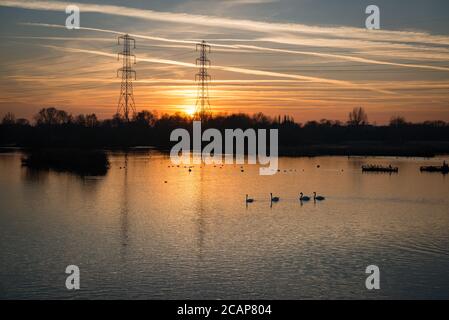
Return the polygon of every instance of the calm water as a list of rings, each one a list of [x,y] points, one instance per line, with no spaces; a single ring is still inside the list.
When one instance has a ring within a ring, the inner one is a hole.
[[[111,171],[103,178],[80,178],[71,174],[48,172],[31,172],[20,166],[20,153],[0,154],[0,298],[72,298],[206,299],[246,298],[293,299],[318,298],[449,298],[449,176],[418,172],[419,165],[440,164],[443,159],[349,158],[344,157],[280,158],[281,172],[274,176],[259,176],[257,166],[245,166],[245,172],[240,172],[240,166],[204,167],[195,166],[190,174],[186,168],[172,168],[168,157],[156,153],[143,152],[130,154],[111,154]],[[65,267],[72,263],[81,268],[81,290],[74,293],[65,289]],[[381,290],[373,292],[365,289],[365,267],[371,264],[379,265],[381,272]],[[366,163],[392,164],[401,168],[399,174],[361,174],[360,166]],[[300,191],[310,195],[314,190],[328,198],[324,202],[299,204],[298,195]],[[269,192],[281,197],[281,201],[270,207]],[[246,192],[256,199],[246,208],[244,201]]]

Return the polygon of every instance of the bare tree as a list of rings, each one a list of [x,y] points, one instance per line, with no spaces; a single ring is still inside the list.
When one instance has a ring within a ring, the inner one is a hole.
[[[30,124],[29,120],[28,120],[24,118],[20,118],[16,120],[16,125],[23,126],[29,126]]]
[[[15,115],[10,112],[6,113],[2,120],[2,124],[5,125],[12,125],[16,123],[16,120]]]
[[[252,116],[252,119],[255,124],[256,125],[262,127],[267,127],[271,124],[272,120],[267,116],[260,112],[258,112]]]
[[[73,117],[65,111],[59,110],[55,108],[45,108],[41,110],[40,110],[38,114],[35,116],[35,120],[37,125],[58,125],[65,124],[69,123],[73,121]]]
[[[390,122],[390,126],[394,127],[398,127],[406,125],[407,123],[404,117],[400,116],[395,116],[391,118]]]
[[[81,115],[76,116],[74,120],[75,124],[77,124],[77,125],[85,127],[86,125],[86,118],[83,114],[79,114]]]
[[[348,124],[354,126],[359,126],[368,124],[368,118],[367,114],[363,108],[361,107],[355,107],[349,114],[349,119]]]
[[[156,121],[157,120],[155,116],[152,112],[145,110],[143,110],[134,115],[133,121],[142,125],[147,126],[154,126],[154,125]]]
[[[88,114],[85,116],[86,126],[88,127],[92,127],[90,128],[97,127],[99,124],[99,122],[97,118],[96,114]]]

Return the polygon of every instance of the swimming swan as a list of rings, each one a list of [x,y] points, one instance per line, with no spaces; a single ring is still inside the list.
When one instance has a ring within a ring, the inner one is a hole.
[[[310,199],[310,197],[308,196],[304,196],[302,192],[301,191],[299,200],[302,201],[309,201]]]
[[[316,201],[320,201],[325,200],[325,197],[318,195],[317,197],[316,192],[314,192],[314,200]]]

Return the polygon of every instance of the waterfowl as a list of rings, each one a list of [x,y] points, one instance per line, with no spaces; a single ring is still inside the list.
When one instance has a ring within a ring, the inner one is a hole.
[[[316,201],[320,201],[325,200],[325,197],[318,195],[317,197],[316,192],[314,192],[314,200]]]
[[[310,199],[310,197],[308,196],[304,196],[302,192],[301,191],[299,200],[302,201],[309,201]]]
[[[272,193],[270,193],[271,202],[277,202],[281,199],[278,197],[273,197]]]
[[[248,197],[248,194],[246,194],[246,203],[253,203],[254,201],[254,199]]]

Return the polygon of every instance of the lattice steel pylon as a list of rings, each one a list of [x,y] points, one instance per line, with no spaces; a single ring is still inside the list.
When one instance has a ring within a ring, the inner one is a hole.
[[[135,113],[135,104],[133,92],[133,80],[136,80],[136,71],[132,69],[132,64],[136,62],[136,56],[131,53],[131,42],[133,42],[133,48],[136,49],[135,43],[135,39],[130,37],[128,34],[118,37],[118,43],[120,46],[120,40],[123,40],[123,51],[118,53],[118,61],[122,56],[123,62],[122,68],[117,70],[117,78],[121,72],[122,77],[120,95],[117,110],[117,114],[123,116],[126,121],[129,122],[130,112]],[[134,62],[131,61],[133,57]]]
[[[210,108],[209,94],[208,87],[208,83],[211,79],[211,77],[208,73],[208,69],[211,65],[210,60],[207,59],[207,54],[211,52],[211,48],[203,39],[202,43],[196,44],[196,51],[200,51],[200,57],[196,59],[196,65],[199,66],[199,72],[195,76],[195,80],[198,84],[198,89],[196,102],[195,109],[194,120],[202,120],[210,116],[211,111]]]

